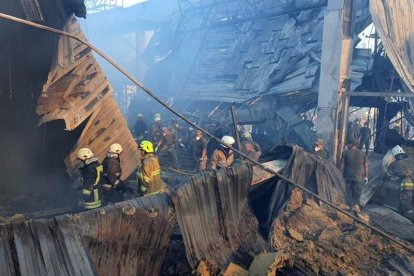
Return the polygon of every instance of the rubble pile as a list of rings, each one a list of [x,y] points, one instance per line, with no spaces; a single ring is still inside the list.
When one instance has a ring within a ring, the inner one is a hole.
[[[378,273],[385,274],[396,272],[403,274],[414,274],[414,258],[411,253],[404,250],[387,240],[373,233],[368,229],[356,223],[350,218],[336,211],[323,211],[314,200],[310,199],[303,200],[303,196],[301,191],[294,189],[288,202],[273,223],[269,240],[276,253],[278,263],[283,259],[283,265],[279,270],[284,271],[294,271],[306,274],[335,274],[370,275]],[[361,217],[369,217],[361,213]]]

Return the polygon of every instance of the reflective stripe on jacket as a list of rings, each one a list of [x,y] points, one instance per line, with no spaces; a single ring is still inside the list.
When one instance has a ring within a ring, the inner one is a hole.
[[[163,184],[161,177],[161,172],[158,160],[156,156],[152,153],[150,153],[145,155],[140,167],[139,168],[137,173],[137,177],[140,183],[140,185],[146,187],[145,194],[149,194],[159,192],[161,191]]]

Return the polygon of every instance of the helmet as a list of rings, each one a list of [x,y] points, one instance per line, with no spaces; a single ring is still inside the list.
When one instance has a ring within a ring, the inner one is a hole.
[[[252,139],[252,136],[250,132],[248,131],[244,131],[242,134],[242,138],[248,139]]]
[[[137,117],[139,118],[143,118],[145,116],[141,113],[138,113]]]
[[[394,147],[394,149],[393,147],[391,151],[394,157],[398,155],[399,154],[405,154],[405,152],[402,147],[401,147],[398,145]]]
[[[160,113],[156,113],[154,116],[154,121],[157,122],[157,121],[161,121],[161,114]]]
[[[152,142],[145,140],[144,140],[140,142],[139,149],[140,149],[146,152],[147,153],[152,153],[154,152],[154,148]]]
[[[78,150],[77,154],[77,158],[83,161],[84,161],[93,157],[94,157],[94,154],[91,149],[87,148],[82,148]]]
[[[109,149],[109,153],[120,154],[122,151],[123,150],[121,145],[117,143],[113,143],[115,144],[110,145]]]
[[[221,141],[226,144],[231,146],[232,145],[235,143],[235,139],[233,137],[225,135],[225,136],[222,137]]]

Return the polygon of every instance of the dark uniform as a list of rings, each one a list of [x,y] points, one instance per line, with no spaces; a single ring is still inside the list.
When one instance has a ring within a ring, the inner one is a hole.
[[[164,184],[161,179],[160,168],[158,160],[156,156],[152,153],[148,153],[143,156],[143,159],[141,165],[138,169],[137,176],[141,192],[145,195],[161,192],[164,186]]]
[[[102,203],[101,198],[102,194],[100,185],[101,181],[101,176],[103,172],[103,166],[99,163],[97,158],[95,157],[86,161],[84,168],[80,168],[82,179],[82,204],[85,209],[92,209],[100,207]]]
[[[122,194],[123,190],[122,183],[120,179],[122,172],[119,156],[118,154],[108,154],[102,163],[103,167],[103,177],[102,181],[103,193],[105,201],[110,202],[116,202],[122,200]]]
[[[362,150],[364,146],[366,151],[367,153],[369,149],[369,145],[371,133],[370,129],[366,126],[365,126],[360,129],[360,136],[359,149]]]
[[[367,162],[367,158],[366,154],[362,151],[355,148],[351,148],[345,152],[344,157],[344,177],[345,179],[352,198],[350,198],[350,203],[352,206],[359,203],[361,193],[361,189],[364,183],[365,172],[364,171],[364,167]]]
[[[202,137],[198,140],[194,139],[194,142],[192,146],[192,151],[193,159],[195,164],[195,168],[197,172],[201,172],[205,170],[207,161],[207,143],[206,138]],[[203,156],[203,151],[205,151],[205,154],[203,158],[202,154]]]
[[[135,124],[134,131],[135,137],[140,140],[145,139],[148,132],[148,128],[146,123],[141,119],[138,119]]]
[[[413,178],[414,168],[413,160],[409,158],[405,159],[399,160],[398,159],[391,163],[387,170],[393,175],[397,177],[401,180],[400,185],[400,204],[401,210],[404,215],[409,214],[414,214],[414,204],[413,200],[414,188]]]
[[[323,148],[315,152],[315,154],[323,159],[329,159],[329,155],[328,151]]]

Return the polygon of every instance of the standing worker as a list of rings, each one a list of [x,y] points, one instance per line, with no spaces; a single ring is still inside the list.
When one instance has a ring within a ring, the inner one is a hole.
[[[397,177],[400,181],[400,208],[404,216],[411,220],[414,220],[414,203],[413,199],[414,185],[413,177],[414,173],[414,165],[413,161],[398,144],[391,151],[395,159],[388,167],[388,174],[392,176]]]
[[[77,158],[83,163],[83,167],[80,168],[81,176],[82,177],[81,206],[87,209],[92,209],[97,208],[101,206],[101,189],[100,185],[101,179],[101,175],[103,171],[103,166],[99,163],[98,159],[94,154],[89,148],[80,148],[77,154]]]
[[[122,187],[122,183],[120,179],[122,172],[120,161],[120,155],[123,150],[121,145],[117,143],[113,143],[109,148],[107,155],[102,164],[103,166],[103,176],[102,185],[103,195],[106,202],[116,202],[122,200],[122,196],[121,193],[123,192]]]
[[[137,121],[136,121],[134,129],[135,139],[138,141],[140,141],[146,138],[147,138],[148,132],[148,127],[144,120],[144,115],[141,113],[139,113],[137,117]]]
[[[141,155],[141,163],[138,169],[137,175],[139,191],[144,195],[146,195],[161,192],[164,187],[164,184],[161,179],[161,172],[158,160],[154,153],[154,149],[153,145],[150,141],[144,140],[140,142],[139,148]]]
[[[242,135],[243,140],[242,143],[242,152],[245,154],[249,157],[256,161],[258,161],[261,155],[261,148],[259,144],[254,141],[253,141],[251,133],[247,131],[244,131]]]
[[[350,195],[350,206],[354,206],[355,210],[359,209],[359,204],[362,186],[368,182],[368,162],[366,154],[362,151],[357,148],[357,141],[355,141],[351,144],[351,148],[345,152],[344,157],[344,177],[346,181]]]
[[[323,159],[329,159],[329,155],[328,151],[324,148],[324,140],[320,139],[316,139],[318,140],[314,143],[315,147],[315,154]]]
[[[162,129],[161,118],[161,114],[157,113],[154,116],[154,122],[151,127],[151,138],[154,144],[158,144],[162,139]]]
[[[231,166],[233,164],[234,160],[234,154],[233,150],[221,144],[220,145],[213,153],[211,159],[211,165],[212,169],[222,168],[226,168]],[[226,135],[222,137],[221,141],[226,144],[231,146],[235,143],[235,139],[232,137]]]
[[[195,169],[197,173],[203,172],[205,170],[207,161],[207,142],[203,135],[202,131],[196,129],[195,133],[195,137],[192,148],[193,152],[193,157],[195,165]]]
[[[175,148],[176,148],[176,138],[174,134],[166,127],[162,127],[162,138],[159,142],[156,147],[155,152],[159,152],[159,154],[160,158],[165,156],[167,158],[168,164],[170,167],[176,169],[178,161],[177,160],[177,156]]]
[[[365,122],[364,127],[361,128],[359,137],[360,137],[359,149],[362,150],[364,146],[365,148],[366,153],[368,156],[369,147],[370,143],[371,131],[368,126],[369,126],[369,122]]]

